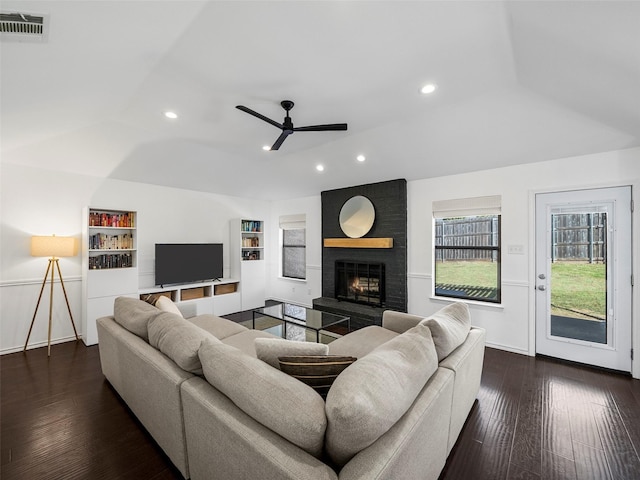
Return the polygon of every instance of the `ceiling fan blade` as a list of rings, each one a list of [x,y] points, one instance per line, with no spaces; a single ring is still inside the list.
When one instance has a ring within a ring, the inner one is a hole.
[[[297,131],[342,131],[347,130],[347,123],[340,123],[338,124],[314,125],[312,126],[296,127],[292,130]]]
[[[278,128],[282,129],[283,125],[259,113],[244,106],[240,105],[239,105],[235,107],[242,111],[258,118]]]
[[[270,149],[271,150],[278,150],[284,141],[287,137],[289,135],[294,132],[290,130],[283,130],[282,134],[281,134],[273,145]]]

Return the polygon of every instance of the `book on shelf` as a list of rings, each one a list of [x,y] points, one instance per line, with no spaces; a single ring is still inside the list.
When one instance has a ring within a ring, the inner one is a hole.
[[[89,215],[89,227],[100,227],[123,228],[135,228],[134,220],[135,216],[134,212],[120,213],[111,213],[91,211]]]
[[[258,221],[242,220],[241,225],[241,231],[244,232],[261,232],[262,228],[262,222]]]
[[[243,237],[242,242],[242,247],[245,248],[251,248],[260,247],[260,238],[258,237]]]
[[[117,250],[132,249],[134,248],[133,235],[128,233],[124,234],[112,235],[101,233],[100,233],[89,236],[89,249],[94,250],[110,250],[112,249]]]
[[[131,253],[120,253],[118,254],[103,254],[89,257],[89,269],[104,269],[125,268],[133,266],[133,257]]]

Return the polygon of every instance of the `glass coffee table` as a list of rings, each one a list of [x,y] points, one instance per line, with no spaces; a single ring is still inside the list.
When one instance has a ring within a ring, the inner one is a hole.
[[[316,332],[316,342],[318,343],[320,339],[320,331],[345,322],[347,327],[347,333],[350,329],[350,317],[333,314],[289,303],[282,303],[253,310],[252,319],[252,326],[255,330],[256,317],[265,316],[281,321],[283,325],[283,337],[287,338],[286,332],[287,324],[293,324]]]

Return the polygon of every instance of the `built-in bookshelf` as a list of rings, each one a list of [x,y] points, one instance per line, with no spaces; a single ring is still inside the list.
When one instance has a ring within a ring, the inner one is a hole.
[[[134,211],[86,207],[83,212],[83,226],[82,273],[83,283],[82,336],[85,344],[90,345],[98,342],[96,325],[95,321],[102,316],[113,314],[113,303],[117,296],[138,296],[137,245],[137,213]]]
[[[241,239],[241,257],[243,261],[264,260],[264,231],[263,233],[264,222],[257,220],[247,220],[243,219],[240,223]]]
[[[242,303],[242,310],[248,310],[264,306],[266,289],[265,242],[265,224],[263,220],[235,219],[230,222],[230,262],[231,276],[238,279]]]
[[[135,267],[136,263],[136,212],[96,209],[88,209],[88,234],[86,239],[88,252],[88,269],[92,270]]]

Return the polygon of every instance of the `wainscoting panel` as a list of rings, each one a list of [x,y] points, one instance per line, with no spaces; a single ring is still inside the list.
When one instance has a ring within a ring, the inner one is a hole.
[[[34,313],[42,283],[42,279],[32,279],[5,281],[0,284],[1,311],[0,334],[0,354],[22,351]],[[56,273],[53,298],[52,344],[63,342],[75,339],[61,285]],[[47,280],[29,342],[29,348],[35,348],[47,344],[49,309],[50,284]],[[64,283],[78,334],[81,335],[81,306],[82,284],[81,277],[64,277]]]

